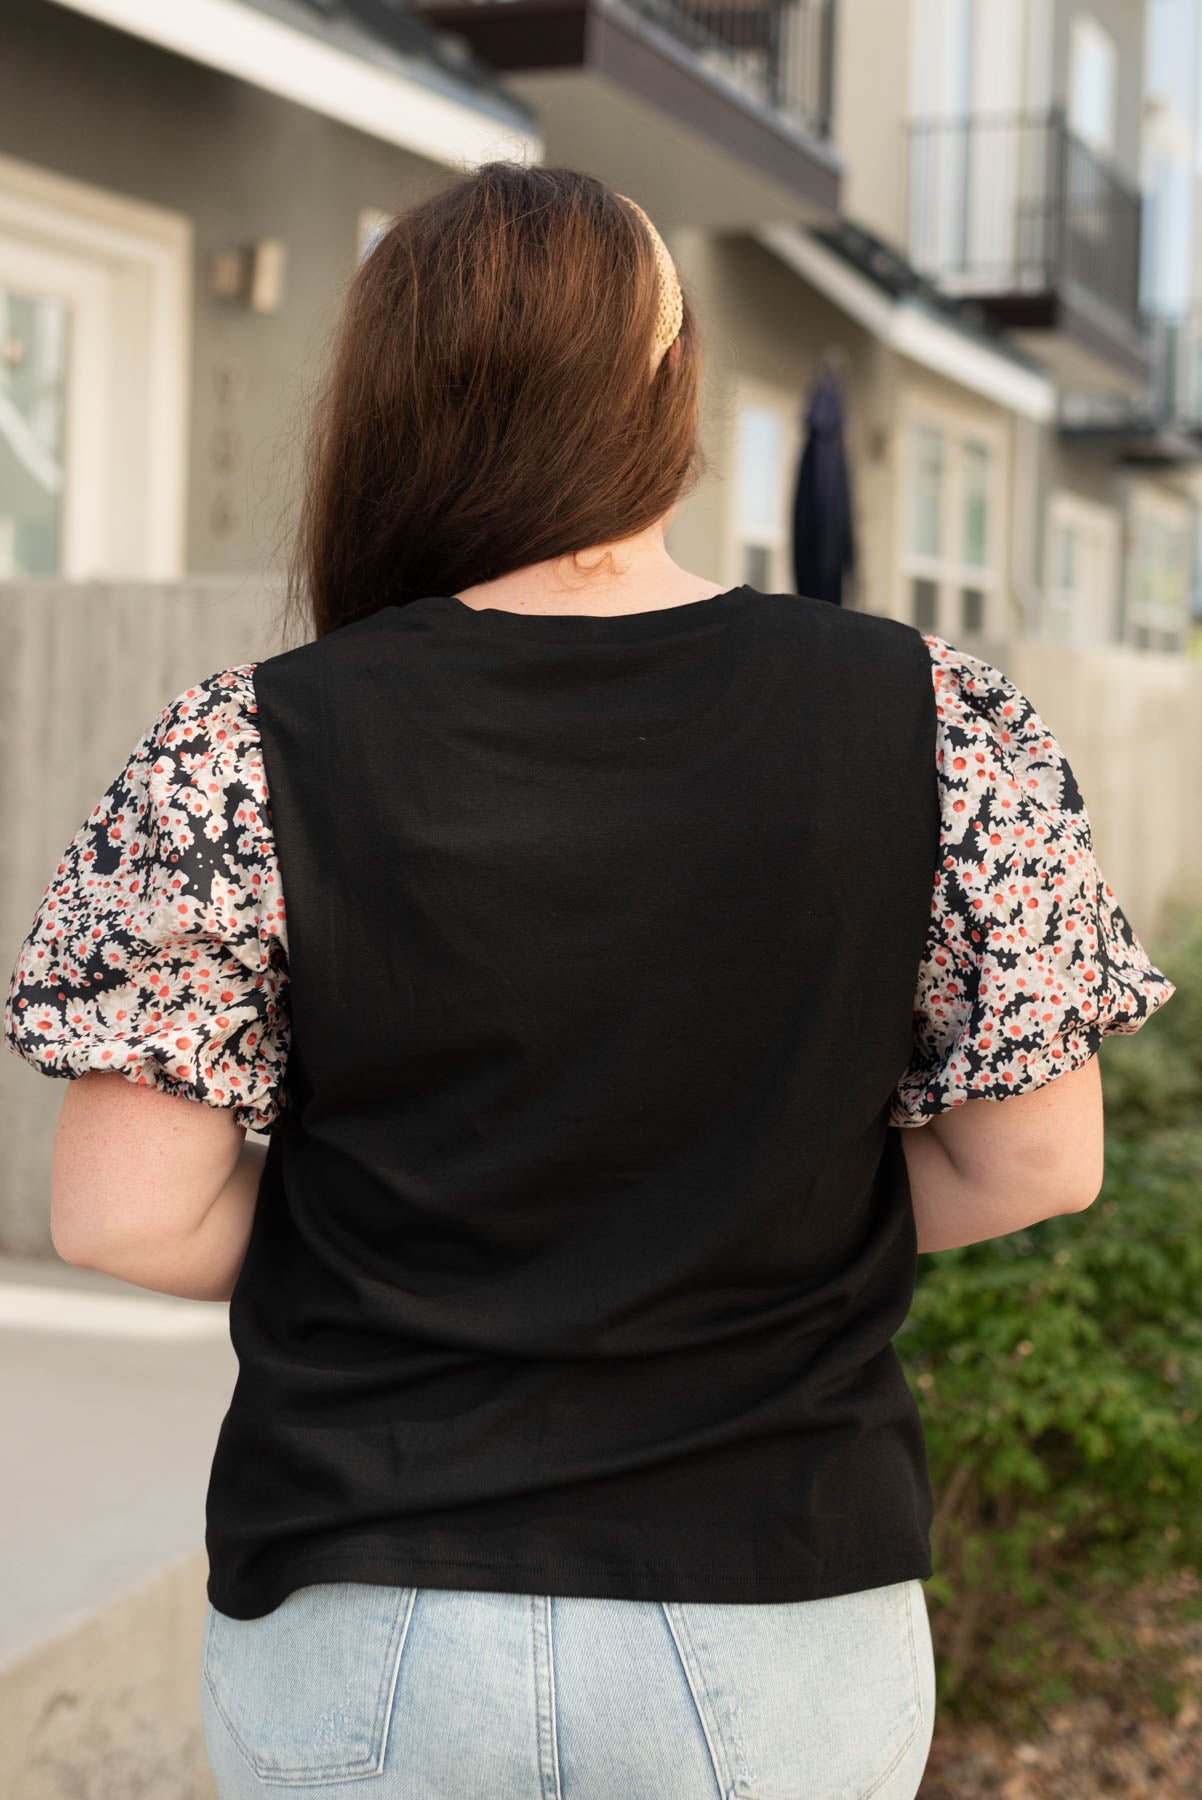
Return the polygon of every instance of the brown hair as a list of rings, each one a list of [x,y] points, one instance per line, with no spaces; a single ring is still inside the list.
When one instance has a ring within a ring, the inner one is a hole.
[[[313,417],[300,521],[289,570],[288,606],[308,615],[315,635],[425,593],[450,594],[538,561],[569,555],[634,534],[661,517],[698,478],[699,347],[695,317],[686,294],[678,344],[649,376],[659,294],[654,247],[636,212],[605,182],[573,169],[494,161],[397,216],[355,273],[345,297],[329,366]]]

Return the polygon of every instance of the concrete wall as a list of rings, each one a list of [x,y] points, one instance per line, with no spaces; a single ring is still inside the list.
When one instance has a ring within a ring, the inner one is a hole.
[[[5,0],[0,78],[0,152],[68,177],[186,214],[195,230],[191,407],[186,568],[199,572],[240,570],[272,561],[294,489],[296,447],[304,425],[304,406],[342,286],[354,269],[360,208],[399,209],[452,177],[443,168],[238,81],[42,0]],[[212,297],[208,285],[211,252],[264,237],[282,238],[288,255],[284,303],[274,316]]]
[[[178,588],[30,583],[0,586],[0,841],[7,847],[0,866],[0,973],[5,984],[59,856],[162,706],[194,681],[235,663],[270,654],[284,642],[275,626],[280,595],[269,583],[232,583],[225,578]],[[19,1254],[50,1255],[47,1199],[52,1134],[66,1083],[39,1075],[6,1048],[0,1054],[0,1249]]]
[[[1090,817],[1098,863],[1137,935],[1153,957],[1169,904],[1176,900],[1202,906],[1202,662],[1115,646],[1075,652],[1018,640],[1001,647],[996,660],[1032,701],[1066,753],[1076,775]]]

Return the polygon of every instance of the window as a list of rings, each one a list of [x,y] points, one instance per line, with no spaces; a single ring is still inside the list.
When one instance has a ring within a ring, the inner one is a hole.
[[[905,426],[905,525],[902,554],[905,616],[919,628],[951,639],[983,635],[991,629],[999,584],[997,564],[1000,458],[995,441],[958,420],[921,411]]]
[[[1069,90],[1069,127],[1076,135],[1096,150],[1107,153],[1114,148],[1115,130],[1116,54],[1114,40],[1088,15],[1078,14],[1072,21],[1070,44]]]
[[[734,579],[764,591],[791,592],[794,578],[790,562],[792,483],[800,450],[799,402],[786,392],[748,387],[737,411],[732,524]]]
[[[1130,543],[1124,629],[1124,640],[1138,649],[1178,652],[1185,648],[1188,631],[1192,522],[1188,503],[1173,496],[1144,489],[1133,492],[1130,513]]]
[[[23,575],[53,575],[61,572],[65,449],[65,397],[71,313],[64,299],[21,292],[0,283],[0,579]]]
[[[191,228],[180,216],[0,156],[0,577],[56,575],[72,579],[115,577],[171,579],[180,575],[184,559],[187,409],[189,392],[189,311],[192,278]]]
[[[962,514],[962,554],[964,562],[973,567],[984,567],[987,561],[990,464],[989,446],[972,440],[964,442],[962,456],[963,477],[961,494]]]
[[[914,428],[913,444],[914,466],[913,501],[914,506],[911,541],[912,547],[919,554],[936,558],[940,555],[943,509],[944,475],[944,436],[938,429],[918,423]]]
[[[1079,650],[1114,641],[1116,634],[1116,601],[1119,534],[1119,519],[1111,509],[1066,493],[1055,493],[1049,502],[1042,637],[1048,642]]]

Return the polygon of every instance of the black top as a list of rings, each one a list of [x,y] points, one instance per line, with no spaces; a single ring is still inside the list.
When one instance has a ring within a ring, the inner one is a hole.
[[[1082,1065],[1109,1033],[1133,1033],[1176,991],[1150,960],[1095,860],[1091,825],[1073,770],[1046,721],[1002,670],[927,632],[745,587],[701,603],[617,619],[476,612],[452,598],[430,598],[264,663],[215,670],[160,710],[54,867],[8,986],[3,1042],[45,1076],[95,1071],[224,1110],[275,1142],[229,1320],[242,1367],[211,1474],[209,1594],[222,1609],[252,1617],[319,1577],[563,1592],[774,1599],[837,1591],[929,1571],[923,1442],[889,1340],[903,1318],[914,1272],[911,1213],[897,1133],[975,1098],[1029,1092]],[[907,1031],[902,975],[912,965],[915,893],[932,882]],[[941,818],[930,869],[932,748]]]
[[[241,1372],[219,1436],[208,1499],[209,1599],[232,1617],[260,1616],[304,1582],[344,1579],[504,1591],[732,1601],[793,1601],[928,1575],[931,1501],[919,1416],[891,1342],[911,1305],[916,1231],[890,1098],[911,1054],[912,1005],[940,833],[931,662],[921,634],[903,623],[743,587],[696,603],[612,617],[477,610],[443,595],[383,611],[254,669],[266,780],[288,914],[292,1038],[285,1107],[273,1131],[250,1243],[229,1311]]]

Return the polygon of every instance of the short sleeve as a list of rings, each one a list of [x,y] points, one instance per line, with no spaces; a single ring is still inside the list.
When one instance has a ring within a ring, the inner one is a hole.
[[[1001,1098],[1035,1089],[1085,1063],[1108,1033],[1134,1033],[1175,991],[1175,984],[1149,960],[1096,863],[1088,813],[1068,759],[1034,706],[1000,670],[931,634],[923,634],[930,654],[937,715],[937,773],[941,811],[940,856],[934,879],[929,927],[915,993],[913,1056],[892,1097],[890,1123],[917,1127],[973,1097]]]
[[[289,1037],[286,922],[257,723],[251,662],[219,671],[166,704],[67,847],[45,892],[12,974],[4,1015],[5,1043],[43,1075],[70,1078],[94,1070],[117,1072],[134,1082],[231,1111],[238,1125],[268,1132],[281,1111]]]

